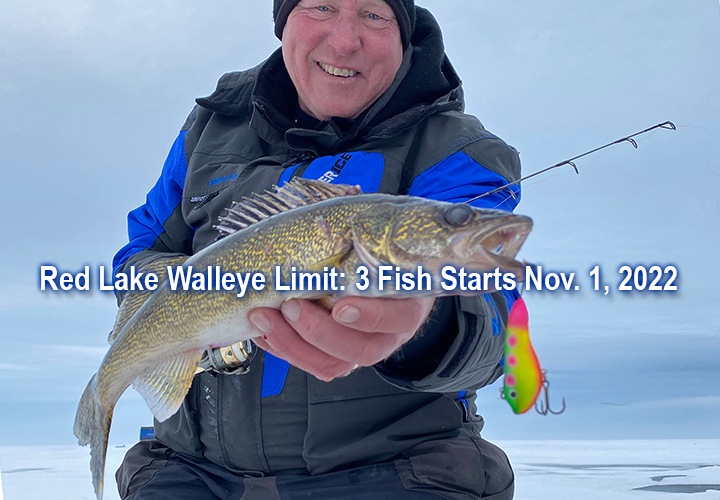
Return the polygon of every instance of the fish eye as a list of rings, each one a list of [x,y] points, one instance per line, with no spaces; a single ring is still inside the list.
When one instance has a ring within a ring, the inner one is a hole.
[[[444,218],[447,223],[455,227],[460,227],[466,225],[472,220],[474,212],[470,205],[463,203],[457,203],[447,208],[444,213]]]
[[[518,395],[517,391],[513,390],[512,389],[509,393],[510,398],[512,399],[516,399],[518,396]]]

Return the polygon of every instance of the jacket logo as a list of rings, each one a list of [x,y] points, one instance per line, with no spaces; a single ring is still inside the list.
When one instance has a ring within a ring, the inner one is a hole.
[[[199,203],[192,210],[196,210],[202,207],[213,199],[221,193],[219,191],[207,195],[199,196],[195,196],[190,199],[191,203]]]
[[[223,176],[213,179],[209,181],[209,186],[212,186],[230,181],[235,179],[238,177],[238,173],[237,173],[229,175]]]
[[[353,156],[349,153],[344,153],[339,157],[330,170],[324,173],[318,180],[322,182],[330,183],[339,176],[339,175],[348,162]]]

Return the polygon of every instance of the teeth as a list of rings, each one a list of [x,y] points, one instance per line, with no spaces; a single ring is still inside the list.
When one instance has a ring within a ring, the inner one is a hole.
[[[324,63],[318,63],[322,69],[328,73],[335,76],[348,77],[354,76],[358,72],[348,69],[342,69],[334,67]]]

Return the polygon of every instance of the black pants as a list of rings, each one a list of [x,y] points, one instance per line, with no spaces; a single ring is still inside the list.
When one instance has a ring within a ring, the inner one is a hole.
[[[140,442],[129,450],[116,476],[122,500],[291,500],[311,498],[315,500],[430,500],[442,498],[448,500],[469,500],[473,499],[510,500],[513,496],[514,479],[507,457],[499,448],[480,438],[458,438],[451,440],[430,441],[417,446],[397,460],[318,475],[287,475],[260,477],[247,477],[239,476],[211,462],[191,460],[177,454],[155,441]],[[445,452],[450,446],[458,460],[442,460],[451,456]],[[467,453],[457,454],[458,445],[467,447]]]

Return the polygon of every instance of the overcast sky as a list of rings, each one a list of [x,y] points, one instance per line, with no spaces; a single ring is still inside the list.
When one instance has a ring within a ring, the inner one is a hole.
[[[518,212],[532,216],[536,225],[520,256],[547,268],[577,273],[580,293],[526,293],[534,344],[551,381],[553,405],[564,395],[569,409],[562,417],[514,416],[506,403],[498,399],[499,383],[483,391],[479,403],[488,439],[720,437],[717,416],[720,411],[720,268],[717,257],[720,240],[720,67],[720,11],[717,0],[606,0],[602,2],[501,0],[425,0],[444,30],[448,55],[464,81],[467,110],[520,151],[526,174],[668,119],[679,127],[675,132],[660,130],[638,138],[639,150],[625,143],[578,162],[579,177],[567,166],[526,183]],[[271,2],[210,1],[206,3],[128,0],[121,2],[6,0],[0,5],[0,138],[4,235],[0,256],[0,444],[71,444],[74,412],[80,394],[107,349],[106,338],[115,318],[114,297],[99,292],[59,294],[38,291],[39,265],[51,263],[68,272],[109,265],[114,252],[126,242],[125,214],[140,204],[158,176],[165,156],[196,97],[210,94],[220,74],[257,65],[280,44],[272,35]],[[679,293],[617,293],[621,265],[676,265]],[[138,395],[130,389],[117,407],[110,442],[131,444],[152,418]],[[597,264],[614,290],[606,297],[591,291],[589,272]]]

